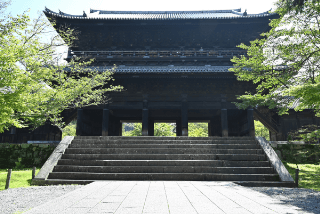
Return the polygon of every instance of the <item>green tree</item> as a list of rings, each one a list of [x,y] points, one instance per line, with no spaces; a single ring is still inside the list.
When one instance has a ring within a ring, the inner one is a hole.
[[[293,10],[300,11],[304,9],[305,5],[307,2],[318,3],[320,2],[319,0],[281,0],[279,1],[283,4],[282,7],[283,7],[287,10],[289,11]]]
[[[154,126],[154,136],[176,136],[176,125],[172,123],[155,123]],[[208,124],[206,123],[188,123],[188,135],[191,137],[208,137]],[[132,131],[125,131],[123,126],[122,132],[122,136],[142,136],[142,124],[140,123],[135,123],[134,126],[133,124],[134,128]]]
[[[316,1],[304,1],[302,9],[295,9],[295,4],[288,7],[287,2],[281,0],[277,2],[278,9],[275,11],[280,15],[279,19],[272,20],[270,24],[272,28],[269,32],[262,34],[263,38],[252,41],[250,45],[241,44],[239,47],[247,50],[247,56],[235,57],[231,60],[235,65],[231,71],[234,71],[239,81],[251,81],[257,85],[256,92],[253,94],[248,93],[238,97],[242,101],[237,104],[240,108],[244,109],[250,106],[266,106],[271,109],[276,108],[279,114],[283,114],[287,112],[290,106],[295,106],[295,111],[300,111],[306,109],[312,109],[320,116],[320,68],[320,21],[320,4]]]
[[[255,135],[258,136],[264,137],[266,140],[270,140],[269,135],[269,131],[260,121],[256,120],[254,121],[255,129]]]
[[[124,128],[124,126],[122,126],[122,136],[142,136],[142,123],[132,123],[134,124],[129,124],[129,126],[133,127],[133,130],[129,131],[125,131]]]
[[[174,124],[166,123],[155,123],[154,126],[154,136],[175,136],[174,129],[175,129],[175,125]],[[136,123],[132,124],[134,128],[132,131],[125,131],[123,125],[122,134],[124,136],[142,136],[142,123]]]
[[[76,33],[70,29],[58,29],[60,36],[56,33],[46,42],[49,34],[55,31],[50,23],[42,16],[32,22],[26,13],[16,17],[6,16],[5,13],[0,13],[0,113],[0,133],[13,126],[18,128],[30,126],[34,128],[44,124],[47,120],[53,124],[63,128],[62,119],[60,115],[63,110],[70,108],[80,108],[91,105],[103,104],[107,101],[106,92],[122,90],[120,86],[114,86],[111,84],[112,80],[112,71],[99,72],[85,67],[93,61],[86,62],[78,60],[73,60],[69,64],[61,63],[61,54],[57,54],[56,47],[70,45],[76,37]],[[0,10],[3,12],[3,6]]]
[[[193,137],[208,137],[208,124],[206,123],[188,123],[188,136]]]
[[[157,136],[176,136],[175,131],[174,133],[175,128],[175,124],[169,123],[155,123],[154,128],[154,135]]]
[[[235,57],[230,61],[235,63],[232,71],[234,71],[239,81],[251,81],[258,86],[253,94],[248,93],[237,98],[242,102],[235,104],[240,108],[244,109],[250,106],[265,106],[271,109],[277,109],[279,114],[286,114],[289,108],[294,106],[296,111],[301,111],[305,109],[315,110],[316,116],[320,116],[320,17],[320,5],[318,0],[308,0],[290,1],[280,0],[276,3],[278,8],[276,11],[281,17],[271,21],[270,25],[272,28],[269,32],[261,34],[264,38],[252,41],[250,45],[241,44],[239,47],[247,50],[247,56]],[[310,136],[318,136],[317,131],[308,130]]]
[[[77,124],[76,120],[75,120],[71,122],[66,126],[62,129],[62,139],[66,136],[76,136],[76,122]]]

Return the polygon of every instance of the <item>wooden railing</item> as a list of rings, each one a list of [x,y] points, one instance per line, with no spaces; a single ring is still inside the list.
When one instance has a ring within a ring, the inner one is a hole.
[[[108,58],[124,58],[128,57],[133,58],[142,58],[146,59],[151,58],[198,58],[206,57],[225,58],[232,58],[233,56],[237,56],[246,55],[246,52],[242,50],[200,50],[196,51],[186,50],[181,51],[181,50],[166,51],[148,50],[142,51],[69,51],[68,56],[69,57],[75,56],[80,57],[86,57],[101,58],[99,57]]]

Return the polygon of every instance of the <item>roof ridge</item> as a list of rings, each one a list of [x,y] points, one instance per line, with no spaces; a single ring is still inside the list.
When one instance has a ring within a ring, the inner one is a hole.
[[[232,13],[233,11],[240,12],[241,12],[241,9],[222,10],[206,10],[188,11],[189,10],[183,11],[120,11],[104,10],[100,10],[90,9],[90,13],[94,13],[99,12],[99,14],[171,14],[184,13],[182,14],[189,13]]]

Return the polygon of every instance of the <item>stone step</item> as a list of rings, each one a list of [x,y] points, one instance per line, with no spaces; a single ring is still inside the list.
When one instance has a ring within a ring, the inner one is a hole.
[[[205,181],[233,181],[241,183],[241,185],[265,186],[280,185],[279,176],[271,165],[261,147],[253,137],[230,137],[226,138],[218,137],[203,137],[199,138],[185,137],[153,137],[149,136],[143,137],[83,136],[74,139],[68,147],[46,180],[47,184],[80,183],[84,183],[101,180],[172,180]]]
[[[209,149],[258,149],[262,148],[259,145],[255,144],[111,144],[107,143],[103,144],[99,143],[81,143],[75,144],[73,143],[69,145],[69,148],[169,148],[171,149],[176,148],[180,148]]]
[[[229,138],[215,137],[204,137],[200,138],[184,137],[153,137],[149,136],[141,137],[83,136],[75,138],[66,150],[48,177],[47,182],[57,183],[57,184],[71,181],[75,183],[81,183],[90,182],[98,180],[179,180],[202,181],[229,181],[248,182],[243,185],[260,185],[259,182],[264,182],[267,186],[279,182],[279,177],[271,166],[263,150],[254,138],[250,137],[234,137]]]
[[[286,187],[291,188],[296,187],[296,184],[294,182],[282,181],[238,181],[234,183],[242,186],[255,187]]]
[[[32,185],[44,186],[53,185],[84,185],[89,184],[95,181],[96,180],[79,180],[55,179],[37,180],[32,179]]]
[[[72,159],[95,160],[222,160],[243,161],[266,161],[266,155],[254,154],[198,154],[63,154],[61,158],[64,159]]]
[[[294,182],[272,181],[237,181],[233,182],[235,183],[242,186],[257,187],[286,187],[291,188],[295,187],[295,183]],[[95,181],[102,181],[100,180],[76,180],[56,179],[49,179],[47,180],[38,182],[34,180],[33,181],[33,185],[46,185],[44,186],[51,185],[64,185],[77,184],[82,185],[89,184]]]
[[[225,144],[257,144],[255,140],[245,140],[241,139],[237,140],[227,140],[229,141],[223,140],[158,140],[154,141],[150,140],[146,140],[140,139],[142,140],[132,139],[120,140],[114,139],[110,140],[102,139],[103,140],[95,139],[76,139],[71,143],[74,144],[85,144],[89,143],[91,144],[95,143],[100,144],[175,144]]]
[[[216,136],[208,137],[189,137],[183,136],[171,137],[167,137],[147,136],[132,136],[134,137],[126,136],[75,136],[74,138],[75,140],[82,139],[91,139],[98,140],[96,139],[115,140],[141,140],[139,139],[146,140],[150,140],[154,141],[161,140],[225,140],[255,140],[255,138],[253,137],[220,137]]]
[[[49,174],[48,179],[58,179],[81,180],[177,180],[200,181],[279,181],[279,176],[276,174],[230,174],[208,173],[95,173],[73,172],[53,172]]]
[[[55,166],[53,172],[78,172],[101,173],[210,173],[231,174],[273,174],[274,172],[273,168],[269,167],[215,167],[193,166],[77,166],[68,165],[64,166]]]
[[[237,161],[215,160],[89,160],[63,159],[58,160],[58,165],[67,165],[90,166],[199,166],[222,167],[270,167],[270,163],[267,161]]]
[[[261,149],[203,149],[183,148],[170,148],[172,149],[164,148],[166,149],[158,148],[141,148],[143,149],[137,148],[67,148],[64,154],[129,154],[165,154],[263,154],[263,150]]]

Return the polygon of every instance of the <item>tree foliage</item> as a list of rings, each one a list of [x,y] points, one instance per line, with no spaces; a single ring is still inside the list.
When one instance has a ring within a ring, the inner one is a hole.
[[[269,134],[269,130],[259,121],[255,120],[254,122],[255,128],[255,135],[257,136],[264,137],[266,140],[270,140]]]
[[[155,123],[154,126],[154,136],[176,136],[176,125],[173,123]],[[208,137],[208,124],[206,123],[189,123],[188,126],[188,136],[193,137]],[[122,132],[123,136],[142,136],[142,124],[140,123],[136,123],[132,124],[134,128],[132,131],[125,131],[123,126]]]
[[[0,133],[13,126],[20,128],[28,126],[37,127],[48,121],[62,128],[63,124],[60,114],[64,109],[73,108],[80,108],[91,105],[95,105],[107,102],[106,92],[121,90],[121,86],[112,86],[112,71],[99,72],[85,67],[93,61],[86,62],[78,60],[73,60],[69,64],[61,63],[61,54],[57,54],[57,47],[69,45],[76,39],[76,32],[68,28],[58,29],[60,36],[56,33],[51,24],[42,16],[32,22],[26,13],[16,17],[6,16],[2,12],[0,26],[0,125]]]
[[[251,81],[257,85],[256,92],[253,94],[248,93],[237,98],[242,102],[237,103],[238,107],[243,108],[250,106],[266,106],[271,109],[276,108],[279,114],[285,114],[290,107],[294,106],[296,111],[307,109],[313,109],[320,116],[320,62],[320,6],[318,1],[303,1],[303,7],[298,1],[296,5],[291,1],[278,0],[277,4],[278,8],[276,12],[280,15],[279,19],[272,20],[270,24],[272,28],[269,32],[262,34],[263,38],[252,41],[250,45],[241,44],[239,47],[247,50],[247,56],[235,57],[231,60],[235,65],[232,71],[234,71],[240,81]],[[289,8],[288,1],[291,5]]]
[[[188,126],[188,136],[193,137],[208,137],[208,123],[189,123]]]
[[[154,126],[154,136],[175,136],[175,131],[174,133],[175,128],[175,124],[167,123],[155,123]],[[142,123],[135,123],[131,125],[135,128],[133,130],[129,131],[125,131],[123,126],[122,136],[142,136]]]
[[[288,133],[288,140],[289,142],[294,141],[303,141],[310,144],[314,143],[318,143],[319,145],[320,137],[320,126],[316,126],[318,125],[310,124],[312,125],[305,125],[298,129],[299,130],[292,131]]]
[[[175,124],[171,123],[155,123],[154,126],[154,136],[176,136],[175,131]]]
[[[283,7],[287,10],[290,11],[292,10],[299,11],[303,10],[304,7],[307,2],[318,3],[320,2],[320,0],[280,0],[280,3],[281,1]]]
[[[78,121],[74,120],[72,121],[66,126],[62,129],[62,139],[66,136],[76,136],[76,124],[77,126],[76,122]]]
[[[129,125],[127,126],[133,127],[133,130],[129,131],[125,131],[125,129],[123,128],[125,128],[123,124],[122,129],[122,136],[142,136],[142,123],[131,123],[126,125]]]

